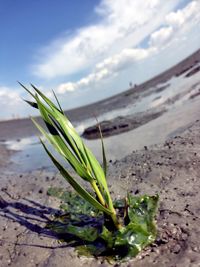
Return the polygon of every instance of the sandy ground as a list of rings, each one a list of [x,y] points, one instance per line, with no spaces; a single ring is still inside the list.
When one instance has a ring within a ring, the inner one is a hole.
[[[128,191],[135,195],[142,194],[153,194],[158,193],[160,197],[159,209],[157,219],[159,232],[156,242],[134,259],[128,262],[115,266],[154,267],[200,267],[200,241],[199,237],[200,213],[199,203],[200,181],[200,121],[191,121],[190,125],[162,144],[150,146],[138,151],[134,151],[120,160],[111,162],[109,166],[108,181],[113,197],[124,197]],[[104,267],[109,265],[103,259],[85,258],[79,258],[73,248],[64,243],[60,243],[54,233],[44,228],[46,224],[58,210],[59,202],[54,198],[47,196],[47,191],[50,186],[58,186],[70,189],[63,178],[59,174],[42,169],[38,171],[21,172],[20,168],[14,174],[11,170],[11,157],[14,152],[9,150],[3,144],[6,139],[16,139],[35,134],[35,130],[27,119],[13,122],[5,122],[0,124],[0,216],[0,266],[53,267],[81,266]],[[100,103],[97,109],[99,113],[111,103],[115,103],[118,108],[126,105],[131,98],[135,99],[137,93],[133,89],[124,94]],[[159,81],[167,80],[174,71],[177,76],[183,73],[196,61],[196,57],[192,57],[178,68],[172,69],[160,76],[149,81],[149,86]],[[143,84],[144,93],[148,86]],[[89,108],[85,107],[86,115]],[[200,57],[200,51],[196,56]]]
[[[127,190],[135,194],[151,194],[160,193],[160,203],[158,217],[159,235],[155,243],[135,259],[120,266],[164,266],[168,267],[175,266],[185,267],[200,266],[200,242],[199,238],[200,212],[199,205],[200,177],[200,122],[197,121],[181,135],[169,140],[164,144],[151,147],[133,153],[122,160],[114,162],[109,169],[109,184],[113,195],[117,197],[126,195]],[[55,199],[47,196],[47,189],[51,186],[67,186],[62,177],[56,174],[45,171],[34,171],[27,173],[18,173],[14,174],[6,172],[5,163],[0,176],[1,181],[0,216],[0,254],[1,266],[77,266],[107,266],[107,262],[101,262],[101,259],[88,259],[78,258],[74,249],[58,242],[54,234],[43,228],[53,213],[57,211],[59,204]]]

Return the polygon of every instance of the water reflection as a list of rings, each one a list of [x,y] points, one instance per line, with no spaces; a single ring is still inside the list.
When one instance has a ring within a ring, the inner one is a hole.
[[[168,111],[158,118],[140,127],[128,132],[114,136],[105,138],[104,142],[106,147],[107,159],[112,161],[120,159],[129,154],[134,150],[142,149],[143,147],[164,142],[168,137],[178,133],[185,127],[192,122],[199,119],[200,109],[199,101],[200,97],[198,95],[200,92],[200,74],[199,72],[192,76],[185,79],[187,72],[177,77],[173,77],[165,83],[159,84],[140,94],[139,99],[134,103],[124,108],[105,113],[98,117],[98,121],[110,120],[119,116],[125,116],[148,110],[148,109],[163,105]],[[14,163],[13,168],[20,171],[26,171],[44,168],[54,169],[50,160],[44,151],[37,137],[22,138],[21,140],[9,141],[6,144],[10,149],[20,151],[11,158]],[[83,140],[86,144],[93,152],[97,158],[97,159],[101,161],[101,145],[99,140]],[[82,134],[85,128],[95,124],[95,119],[94,118],[83,121],[82,124],[74,124],[79,134]],[[196,94],[198,97],[190,97]]]
[[[198,72],[190,77],[185,77],[188,73],[192,71],[192,69],[188,70],[188,71],[177,77],[173,77],[167,81],[163,83],[158,84],[154,87],[150,88],[146,91],[139,93],[137,100],[133,101],[133,103],[123,108],[118,109],[103,113],[102,115],[98,116],[98,122],[104,121],[111,120],[119,116],[125,116],[132,115],[137,113],[144,112],[147,110],[154,108],[161,107],[161,106],[168,110],[172,109],[176,107],[185,104],[189,100],[191,96],[197,94],[200,90],[200,73]],[[75,124],[77,130],[79,134],[82,134],[85,128],[92,126],[96,123],[95,118],[91,118],[86,120],[82,123],[78,125]],[[192,67],[195,68],[200,65],[200,63]]]
[[[164,114],[160,117],[138,128],[128,132],[118,135],[106,138],[104,140],[107,155],[107,159],[113,161],[118,160],[129,154],[134,150],[142,149],[145,146],[162,143],[169,137],[173,136],[173,133],[177,135],[182,129],[195,120],[199,119],[200,109],[199,100],[195,99],[176,109],[173,109]],[[46,154],[41,145],[36,137],[31,137],[22,139],[19,141],[11,141],[7,142],[8,148],[21,150],[13,156],[12,160],[19,171],[28,171],[37,169],[46,168],[53,170],[54,168],[51,161]],[[97,158],[97,159],[101,161],[101,144],[99,140],[83,140],[86,144],[93,152]]]

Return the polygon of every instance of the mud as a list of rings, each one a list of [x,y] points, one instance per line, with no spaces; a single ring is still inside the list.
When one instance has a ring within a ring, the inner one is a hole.
[[[147,137],[144,141],[144,149],[127,153],[125,157],[120,160],[110,161],[108,173],[108,182],[111,193],[114,198],[122,198],[129,192],[135,195],[149,194],[153,195],[158,193],[160,197],[159,208],[157,217],[158,229],[158,236],[156,242],[149,247],[135,258],[125,263],[115,264],[115,266],[154,267],[200,267],[200,241],[199,237],[200,213],[199,203],[200,193],[200,121],[187,121],[186,125],[182,124],[181,129],[173,130],[173,136],[161,144],[150,146],[146,143],[148,139],[148,132],[141,138]],[[0,266],[5,267],[9,266],[14,267],[22,266],[31,267],[52,267],[57,266],[61,267],[74,266],[105,267],[110,265],[102,258],[78,258],[75,248],[65,243],[60,243],[54,232],[48,230],[44,227],[53,215],[58,213],[60,203],[55,199],[47,195],[48,188],[52,186],[61,187],[70,190],[69,186],[59,174],[45,169],[22,172],[19,167],[17,172],[12,172],[12,166],[11,155],[16,152],[8,150],[5,145],[5,141],[10,139],[18,140],[24,137],[33,135],[37,132],[28,119],[0,122],[0,261]],[[80,121],[91,116],[91,111],[95,109],[97,115],[115,108],[116,109],[125,107],[142,96],[146,96],[151,93],[148,89],[160,83],[166,82],[173,76],[177,76],[193,70],[195,65],[199,63],[200,50],[189,58],[157,77],[124,93],[92,105],[68,112],[72,115],[72,120]],[[176,119],[184,121],[185,115],[183,107],[178,117],[174,117],[172,123],[178,125]],[[198,101],[198,90],[189,95],[191,101]],[[163,91],[167,87],[159,86],[153,89]],[[163,127],[156,134],[160,134],[167,129]],[[199,81],[196,82],[195,89],[199,86]],[[178,100],[171,98],[172,104]],[[198,110],[191,111],[198,115]],[[165,113],[161,118],[166,118]]]
[[[119,161],[114,162],[109,167],[108,181],[113,197],[125,197],[127,190],[133,194],[160,194],[159,212],[157,217],[159,232],[156,242],[134,259],[126,263],[123,263],[119,266],[179,266],[183,267],[200,266],[200,249],[199,232],[200,216],[199,201],[200,181],[199,177],[200,169],[200,122],[198,121],[181,134],[163,144],[145,148],[141,151],[137,151]],[[1,172],[0,225],[0,252],[1,266],[75,266],[109,266],[101,259],[78,258],[74,248],[59,242],[54,233],[44,228],[51,216],[58,212],[59,204],[56,199],[47,196],[47,191],[50,186],[57,186],[64,187],[69,190],[68,186],[60,175],[44,171],[17,174]]]
[[[166,110],[163,109],[162,111],[151,111],[139,113],[131,116],[129,116],[123,117],[125,116],[116,117],[115,119],[107,121],[103,121],[93,126],[86,128],[83,133],[82,136],[87,139],[95,139],[100,138],[99,127],[100,126],[102,133],[104,138],[132,130],[137,128],[161,116]]]

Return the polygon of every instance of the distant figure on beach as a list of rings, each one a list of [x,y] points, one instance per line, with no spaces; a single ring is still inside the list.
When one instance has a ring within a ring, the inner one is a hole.
[[[132,88],[133,88],[133,83],[131,82],[129,82],[129,87]],[[134,84],[134,88],[138,87],[137,86],[137,84]]]

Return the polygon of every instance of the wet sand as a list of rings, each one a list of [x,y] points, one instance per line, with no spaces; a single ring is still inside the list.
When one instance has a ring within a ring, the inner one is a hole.
[[[155,91],[159,92],[165,89],[166,85],[164,87],[162,84],[167,82],[170,78],[174,77],[178,77],[185,74],[185,73],[192,68],[200,62],[200,48],[199,50],[178,64],[168,70],[149,80],[143,83],[112,97],[108,98],[92,104],[78,108],[73,109],[66,111],[67,116],[69,117],[72,122],[81,122],[95,116],[99,117],[102,113],[110,112],[117,109],[122,109],[137,102],[141,96],[145,96],[152,93],[151,88],[158,86]],[[0,140],[4,140],[11,139],[27,137],[38,133],[30,120],[26,118],[24,119],[20,119],[0,122]],[[193,75],[197,72],[200,70],[193,71]],[[41,122],[40,118],[38,118],[38,122]]]
[[[200,112],[198,103],[199,99],[196,95],[187,109],[182,106],[167,113],[135,130],[135,135],[144,141],[143,149],[139,147],[133,151],[125,148],[127,152],[123,158],[113,160],[109,164],[108,183],[113,197],[125,197],[127,192],[137,195],[157,193],[161,196],[157,218],[159,233],[156,242],[134,259],[119,266],[128,266],[141,267],[145,266],[168,267],[195,267],[200,266],[200,243],[199,236],[200,214],[199,204],[200,180],[200,122],[197,118]],[[35,130],[30,121],[26,120],[4,122],[0,123],[0,183],[0,266],[53,267],[82,266],[101,267],[110,265],[101,259],[79,258],[73,248],[64,243],[59,243],[54,233],[44,228],[46,224],[59,209],[59,201],[47,195],[47,191],[50,186],[58,186],[71,190],[60,174],[44,169],[21,172],[20,168],[15,172],[10,171],[12,164],[12,154],[18,152],[10,151],[5,147],[4,141],[11,139],[18,139],[35,134]],[[194,58],[194,56],[182,63],[182,68],[173,68],[161,76],[151,80],[148,87],[146,83],[142,85],[144,89],[141,94],[149,94],[147,88],[152,88],[153,83],[169,80],[170,74],[183,75],[186,71],[190,71],[188,62],[195,62],[200,55],[199,51]],[[125,106],[137,97],[138,92],[134,89],[100,103],[97,109],[100,115],[104,106],[109,110],[110,103],[116,103],[116,109]],[[149,135],[148,130],[152,127],[158,127],[155,134]],[[85,118],[89,118],[88,112],[93,106],[85,107]],[[174,131],[169,131],[166,138],[165,133],[170,124]],[[113,147],[118,145],[114,142],[118,136],[112,138]],[[73,114],[83,113],[83,108]],[[158,144],[152,141],[153,135]],[[105,142],[112,140],[106,137]],[[77,121],[82,118],[77,115]],[[161,120],[164,124],[159,127]]]
[[[200,122],[197,121],[180,135],[174,137],[163,144],[145,148],[127,156],[120,161],[116,161],[109,166],[108,182],[113,196],[118,197],[124,197],[127,191],[133,194],[153,194],[158,193],[160,197],[159,211],[157,217],[159,230],[159,234],[155,243],[134,259],[120,266],[178,266],[182,267],[198,266],[200,262],[200,247],[199,234],[200,214],[199,203],[200,181],[199,177],[200,169]],[[74,249],[64,244],[60,244],[53,233],[45,229],[45,225],[54,213],[58,210],[59,204],[56,200],[46,195],[49,186],[56,186],[69,188],[62,177],[58,174],[42,170],[25,173],[7,173],[3,170],[0,175],[1,182],[0,213],[0,250],[1,266],[87,266],[108,266],[106,262],[101,263],[101,259],[88,259],[78,258]]]

